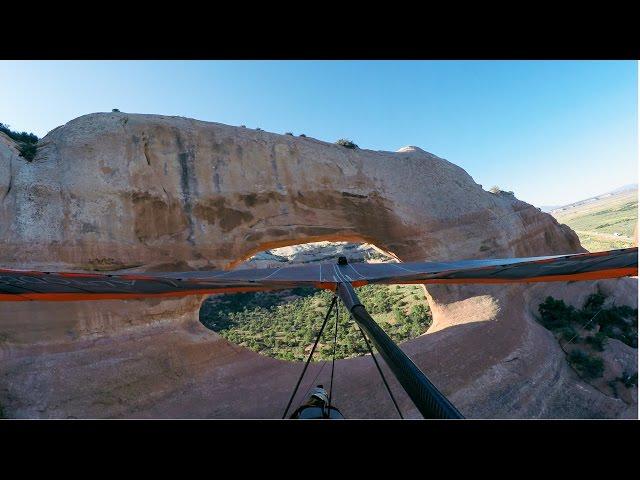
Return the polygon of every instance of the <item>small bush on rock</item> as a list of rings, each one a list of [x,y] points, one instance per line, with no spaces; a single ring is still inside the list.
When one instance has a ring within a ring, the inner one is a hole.
[[[589,336],[585,339],[586,343],[592,346],[595,350],[600,351],[604,351],[604,346],[607,340],[607,336],[602,332],[598,332],[597,334]]]
[[[579,350],[574,350],[569,354],[568,358],[570,365],[580,374],[586,378],[591,379],[602,377],[604,370],[604,364],[602,359],[585,353]]]
[[[539,312],[541,316],[541,323],[547,328],[551,330],[555,330],[571,326],[571,322],[577,319],[575,307],[566,305],[563,300],[557,300],[550,296],[545,299],[545,302],[539,305]]]
[[[627,371],[623,372],[622,376],[618,378],[625,386],[626,388],[630,388],[637,385],[638,373],[636,372],[633,374],[629,374]]]
[[[356,149],[359,148],[355,143],[350,140],[346,139],[340,139],[335,142],[335,143],[346,148],[352,149]]]
[[[39,139],[35,134],[26,132],[20,132],[12,131],[8,125],[0,123],[0,131],[16,142],[20,155],[28,161],[32,161],[36,154],[37,150],[37,143]]]
[[[514,192],[512,191],[508,191],[502,190],[499,186],[495,185],[496,186],[492,186],[489,190],[490,193],[497,194],[501,194],[514,195]]]

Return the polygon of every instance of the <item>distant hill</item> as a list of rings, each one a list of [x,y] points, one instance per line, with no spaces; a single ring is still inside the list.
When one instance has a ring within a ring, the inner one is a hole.
[[[638,184],[629,184],[608,192],[570,204],[550,209],[547,213],[551,214],[561,223],[567,224],[577,233],[583,246],[592,252],[612,249],[629,247],[633,245],[633,231],[637,223],[638,207]]]
[[[628,184],[606,193],[619,193],[627,191],[638,190],[638,186],[637,182],[632,184]]]
[[[609,197],[625,194],[629,192],[637,192],[638,188],[638,183],[628,184],[613,190],[582,200],[570,204],[557,206],[546,206],[540,207],[544,212],[551,213],[565,211],[587,204],[599,201]]]
[[[548,213],[552,212],[554,210],[562,207],[562,205],[555,205],[553,206],[541,206],[540,208],[543,212]]]

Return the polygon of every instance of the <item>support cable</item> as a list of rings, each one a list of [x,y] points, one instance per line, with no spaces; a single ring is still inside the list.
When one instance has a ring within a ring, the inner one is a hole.
[[[305,393],[302,398],[307,398],[308,396],[311,392],[318,378],[322,372],[328,361],[324,361],[321,367],[318,371],[312,382],[310,382],[309,386],[305,392]]]
[[[397,411],[400,418],[404,419],[400,409],[393,395],[389,385],[375,356],[371,346],[364,332],[360,326],[356,323],[357,326],[362,335],[371,356],[381,377],[389,395]]]
[[[285,410],[281,419],[285,419],[289,409],[293,401],[302,380],[310,362],[315,351],[333,308],[336,304],[337,300],[337,297],[334,293],[331,303],[327,312],[320,330],[307,360],[299,378],[297,382],[293,392]]]
[[[373,345],[418,409],[424,418],[446,419],[450,418],[459,419],[464,418],[451,402],[435,387],[425,375],[370,316],[359,300],[349,281],[338,283],[338,294],[356,322],[368,337]]]
[[[598,311],[593,317],[584,324],[583,324],[581,328],[583,329],[594,320],[603,309],[602,308],[598,310]],[[564,347],[565,347],[570,343],[572,343],[575,338],[578,337],[579,333],[578,331],[570,340],[569,340],[563,344],[561,344],[561,347],[564,351]]]
[[[333,350],[332,357],[332,364],[330,382],[329,396],[328,407],[329,415],[330,413],[333,388],[333,384],[335,364],[335,360],[337,340],[338,332],[339,310],[339,302],[336,305],[336,312],[335,329]]]

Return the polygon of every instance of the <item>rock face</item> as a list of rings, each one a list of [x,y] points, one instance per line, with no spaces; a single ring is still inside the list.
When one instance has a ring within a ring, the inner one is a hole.
[[[262,250],[315,241],[367,242],[403,261],[544,255],[584,251],[573,231],[515,196],[486,193],[462,168],[413,146],[394,152],[354,150],[308,138],[299,138],[183,118],[115,113],[85,115],[53,130],[42,140],[32,163],[18,156],[9,139],[0,142],[0,266],[60,270],[151,270],[208,269],[234,266]],[[0,402],[6,415],[18,417],[280,417],[301,365],[269,359],[227,342],[198,323],[199,298],[177,300],[119,301],[45,304],[37,302],[0,303]],[[495,286],[491,287],[441,286],[428,288],[428,299],[434,312],[434,331],[402,346],[467,417],[611,417],[633,415],[637,407],[589,388],[569,369],[552,335],[536,324],[531,312],[550,287],[561,291],[568,286],[556,284],[552,287]],[[394,417],[370,358],[338,361],[336,399],[348,417]],[[410,402],[394,382],[403,410],[416,414]],[[586,291],[596,288],[591,282],[570,287]],[[602,282],[606,285],[630,284],[630,279]],[[625,292],[619,303],[638,302]],[[311,380],[321,364],[308,373]]]
[[[277,248],[258,253],[236,268],[257,268],[280,267],[290,264],[304,264],[326,262],[333,262],[341,256],[345,256],[349,263],[370,262],[397,262],[397,259],[377,250],[374,245],[345,242],[314,242],[299,245]]]
[[[308,241],[335,240],[367,241],[406,260],[463,258],[544,253],[567,253],[581,250],[575,234],[535,208],[510,196],[487,194],[462,168],[412,146],[395,153],[349,149],[311,139],[280,135],[182,118],[111,113],[86,115],[50,132],[41,142],[33,163],[11,155],[3,160],[3,180],[13,188],[2,185],[3,262],[23,266],[45,265],[51,267],[116,269],[135,266],[146,270],[179,265],[192,268],[212,268],[232,265],[261,250]]]

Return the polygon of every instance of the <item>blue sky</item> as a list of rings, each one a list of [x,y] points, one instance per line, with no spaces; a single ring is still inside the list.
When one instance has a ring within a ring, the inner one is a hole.
[[[635,61],[360,61],[157,61],[0,61],[0,121],[15,129],[32,131],[40,136],[71,119],[87,113],[118,108],[123,112],[177,115],[282,133],[289,131],[328,141],[349,137],[362,148],[394,151],[405,145],[415,145],[459,165],[487,189],[495,184],[538,206],[568,203],[637,181],[638,127],[637,123],[638,67]]]

